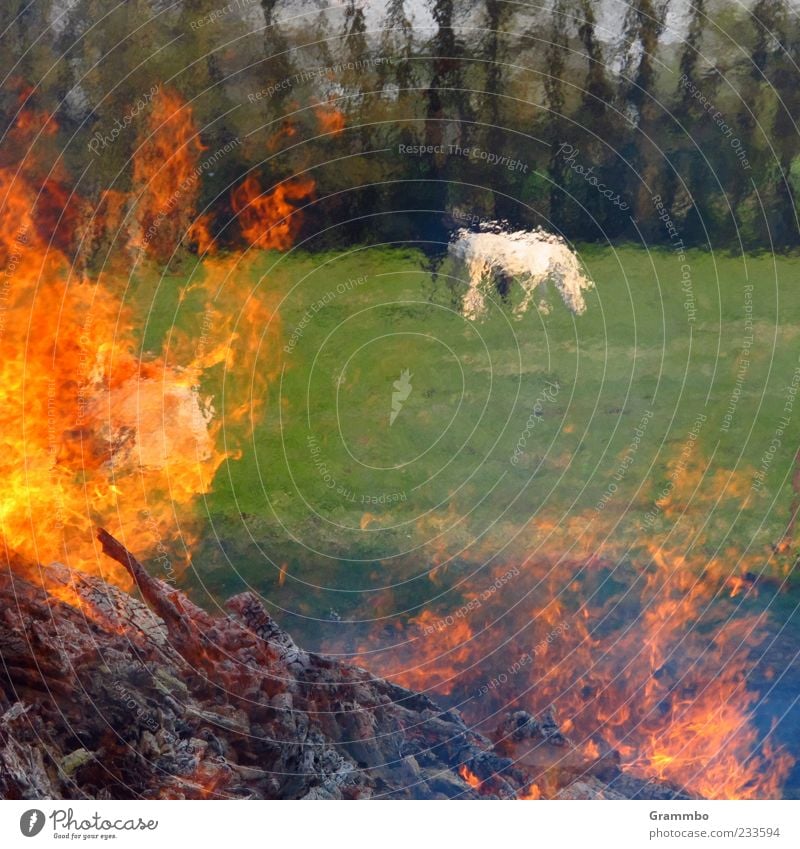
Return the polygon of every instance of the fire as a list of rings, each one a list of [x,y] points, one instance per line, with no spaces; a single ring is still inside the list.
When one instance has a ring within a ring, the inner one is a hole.
[[[209,213],[196,218],[190,225],[187,234],[189,243],[195,246],[199,254],[203,255],[215,253],[217,248],[215,240],[211,233],[210,229],[211,217]]]
[[[531,783],[526,791],[521,794],[517,798],[520,800],[539,800],[543,798],[542,792],[537,783]]]
[[[69,193],[41,166],[30,147],[20,167],[0,165],[0,471],[0,533],[10,563],[37,579],[35,564],[59,560],[77,571],[99,574],[125,587],[129,576],[100,555],[93,534],[99,523],[123,540],[135,539],[135,549],[156,558],[159,575],[171,581],[186,564],[196,531],[193,504],[210,490],[216,473],[263,410],[267,384],[276,373],[280,329],[271,294],[253,286],[251,275],[236,256],[209,260],[194,272],[184,313],[160,351],[141,352],[133,313],[116,293],[125,291],[128,268],[119,274],[108,265],[101,282],[88,276],[72,248],[83,239],[89,247],[105,228],[116,228],[133,208],[139,231],[134,243],[156,257],[170,255],[184,238],[199,192],[197,160],[203,149],[190,111],[179,96],[164,90],[154,102],[151,122],[133,163],[135,190],[130,196],[111,189],[103,192],[83,227],[63,209]],[[39,116],[24,113],[14,132],[26,138],[39,127],[55,125]],[[223,381],[224,406],[205,389],[211,373]],[[191,230],[200,250],[211,247],[200,219]],[[52,596],[76,605],[79,599],[65,586],[51,587]],[[68,207],[88,208],[88,201],[73,196]],[[294,227],[284,228],[282,244],[287,244]],[[224,424],[226,450],[217,448]]]
[[[283,148],[284,144],[290,142],[298,133],[298,129],[294,122],[289,119],[284,119],[277,131],[272,134],[268,140],[267,145],[268,150],[273,153]]]
[[[734,598],[739,595],[751,592],[757,593],[753,579],[747,575],[735,575],[727,578],[727,584],[730,588],[730,597]]]
[[[243,237],[252,245],[259,248],[283,251],[288,250],[294,242],[301,223],[297,208],[313,196],[315,184],[312,179],[304,177],[293,178],[279,184],[270,192],[264,192],[257,178],[251,174],[234,190],[231,200],[233,209],[237,216]]]
[[[474,789],[479,789],[482,783],[480,779],[472,772],[469,769],[464,763],[459,768],[458,772],[461,778]]]
[[[346,122],[344,114],[330,103],[318,105],[315,110],[316,119],[323,134],[338,135],[343,131]]]
[[[30,564],[58,559],[87,572],[100,569],[93,539],[94,522],[116,519],[117,533],[135,533],[143,543],[174,536],[168,530],[169,504],[188,504],[200,493],[207,492],[224,455],[215,449],[209,428],[213,408],[194,388],[198,377],[192,366],[182,369],[170,367],[159,357],[143,360],[137,356],[128,313],[115,296],[97,283],[71,277],[65,257],[43,247],[30,220],[35,214],[26,187],[9,183],[7,178],[2,182],[29,211],[6,246],[6,280],[0,361],[2,436],[0,522],[5,545]],[[128,584],[121,571],[113,576],[119,583]],[[3,233],[15,231],[4,221]]]
[[[195,171],[201,152],[205,149],[189,108],[177,93],[162,89],[153,100],[147,129],[134,158],[133,169],[133,181],[136,188],[136,217],[140,228],[134,243],[161,260],[168,260],[190,230],[200,186],[199,174]],[[194,238],[198,239],[198,226],[195,222]]]
[[[216,768],[217,764],[208,764],[201,761],[191,776],[185,778],[185,783],[191,788],[199,799],[213,799],[224,798],[228,796],[225,791],[230,782],[230,773]],[[174,791],[170,790],[164,794],[164,798],[174,798]]]
[[[553,705],[562,727],[588,761],[616,749],[624,767],[646,777],[655,775],[706,798],[778,798],[794,760],[755,725],[754,716],[760,697],[752,675],[760,645],[768,639],[767,614],[744,613],[740,599],[771,557],[766,553],[722,551],[709,557],[700,546],[688,549],[682,541],[699,538],[707,516],[698,484],[707,476],[700,461],[674,475],[674,487],[659,509],[677,514],[681,533],[651,525],[636,549],[610,538],[594,512],[550,519],[537,515],[535,544],[518,545],[513,555],[506,541],[519,531],[497,527],[496,536],[470,551],[470,562],[484,565],[465,579],[439,570],[432,578],[437,598],[457,597],[445,607],[440,600],[413,617],[383,652],[366,643],[357,662],[408,687],[436,693],[459,707],[472,723],[494,723],[505,710],[524,709],[538,715]],[[747,496],[746,475],[720,474],[708,476],[709,499],[729,498],[738,510]],[[642,516],[662,488],[660,483],[642,507]],[[697,514],[682,511],[691,493]],[[432,536],[430,516],[421,527],[426,539]],[[443,579],[458,583],[457,590],[445,593]],[[496,551],[505,550],[509,559],[497,563]],[[432,547],[439,558],[442,539]]]
[[[217,411],[221,420],[232,425],[243,424],[241,430],[249,434],[262,413],[268,396],[267,387],[278,377],[279,365],[277,355],[281,330],[275,294],[258,284],[254,286],[249,282],[259,277],[251,268],[256,259],[235,254],[230,256],[208,256],[190,286],[183,291],[181,314],[185,308],[192,325],[188,330],[174,331],[170,340],[169,362],[176,367],[189,361],[201,374],[215,368],[223,373],[225,407]]]
[[[99,523],[137,550],[157,557],[168,578],[176,568],[164,552],[191,547],[193,506],[234,452],[218,448],[223,427],[253,426],[276,376],[280,327],[272,295],[249,283],[256,278],[239,255],[208,257],[182,294],[183,329],[173,331],[161,351],[141,352],[134,317],[121,297],[127,274],[95,280],[81,270],[70,243],[118,229],[130,208],[137,227],[132,242],[154,259],[167,259],[183,243],[193,243],[201,254],[215,251],[210,217],[195,217],[200,188],[199,159],[205,149],[189,108],[178,94],[164,89],[155,99],[133,163],[134,192],[104,191],[83,232],[62,172],[41,165],[27,144],[36,135],[47,146],[58,131],[51,117],[27,110],[11,131],[12,145],[28,151],[21,163],[0,162],[0,532],[10,562],[18,569],[54,560],[127,586],[129,577],[98,554],[93,529]],[[358,662],[411,687],[453,699],[475,723],[512,706],[539,712],[554,704],[564,728],[589,758],[614,748],[628,769],[670,780],[708,798],[776,798],[794,761],[759,732],[752,718],[759,694],[750,687],[751,654],[765,638],[764,620],[738,611],[764,556],[697,546],[689,551],[669,538],[679,522],[681,540],[700,539],[704,518],[692,523],[685,510],[701,486],[743,508],[750,494],[747,473],[718,473],[708,478],[699,459],[689,465],[678,459],[668,466],[673,485],[667,494],[650,498],[654,517],[674,523],[666,532],[654,521],[636,550],[611,543],[596,514],[538,515],[523,548],[513,553],[505,544],[517,531],[499,526],[472,554],[483,566],[460,588],[454,606],[425,609],[410,621],[403,642],[394,638],[390,659],[370,645]],[[243,238],[258,249],[287,250],[293,245],[316,184],[308,177],[292,177],[266,193],[251,174],[231,194]],[[425,517],[421,536],[434,539],[431,578],[438,591],[451,579],[448,529],[459,524],[455,499],[444,512]],[[343,130],[344,117],[326,104],[315,111],[320,130],[335,135]],[[222,373],[224,402],[204,389],[209,375]],[[54,598],[80,605],[78,597],[64,584],[49,589]],[[550,787],[531,784],[524,798],[548,796]],[[458,772],[472,788],[482,784],[465,764]],[[509,550],[507,563],[491,559],[497,550]],[[364,513],[362,530],[380,517]],[[278,138],[291,138],[296,130],[288,124]]]

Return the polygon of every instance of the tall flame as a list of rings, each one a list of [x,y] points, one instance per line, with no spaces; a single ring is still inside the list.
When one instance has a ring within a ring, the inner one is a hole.
[[[127,575],[98,554],[93,529],[99,522],[124,538],[134,539],[137,550],[157,557],[162,576],[169,578],[185,563],[195,536],[192,503],[210,489],[216,472],[230,454],[217,448],[217,434],[225,422],[251,424],[267,394],[263,385],[275,373],[270,351],[277,348],[278,322],[268,294],[253,287],[249,273],[237,274],[238,257],[210,261],[196,270],[189,288],[201,306],[170,333],[162,352],[142,353],[132,311],[115,292],[125,290],[125,278],[106,270],[101,283],[83,273],[67,248],[82,239],[88,247],[105,227],[118,227],[131,208],[139,229],[134,242],[156,258],[171,254],[185,236],[199,193],[197,159],[203,149],[190,111],[178,95],[164,90],[154,102],[149,129],[133,163],[136,190],[130,195],[111,190],[104,192],[83,231],[63,212],[68,195],[76,209],[86,202],[69,195],[53,177],[38,185],[37,164],[30,147],[21,165],[0,167],[0,462],[0,533],[10,564],[30,572],[36,564],[59,560],[83,572],[99,572],[123,586],[130,584]],[[237,382],[238,392],[227,394],[224,410],[203,390],[209,370],[217,368],[223,380]],[[14,132],[26,136],[52,122],[24,112]],[[173,564],[175,542],[182,544],[187,556]],[[259,399],[249,404],[245,387]]]
[[[194,388],[199,378],[191,363],[185,370],[167,366],[162,358],[139,359],[128,313],[117,297],[102,286],[73,276],[65,256],[47,249],[37,234],[33,190],[2,172],[0,186],[7,200],[2,217],[4,269],[0,375],[0,440],[3,449],[0,458],[0,526],[5,546],[29,564],[59,559],[89,572],[97,569],[92,526],[101,519],[116,524],[118,532],[137,534],[144,544],[155,545],[168,532],[170,505],[185,505],[207,490],[224,455],[216,450],[208,427],[212,410]],[[125,585],[128,579],[119,572],[114,577]]]
[[[135,242],[162,261],[168,259],[194,225],[195,237],[203,240],[202,225],[193,224],[195,207],[201,184],[196,168],[201,153],[206,149],[201,140],[190,109],[177,92],[162,89],[153,99],[148,125],[135,156],[133,164],[133,180],[138,196],[136,200],[136,218],[139,224]]]

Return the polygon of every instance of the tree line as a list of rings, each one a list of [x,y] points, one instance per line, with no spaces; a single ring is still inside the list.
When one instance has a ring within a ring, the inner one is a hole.
[[[736,4],[694,0],[681,37],[668,30],[669,1],[631,0],[617,41],[600,31],[593,0],[554,0],[547,14],[536,17],[507,0],[483,0],[466,15],[456,0],[434,0],[431,30],[415,29],[406,0],[386,0],[377,29],[356,0],[323,17],[288,18],[275,0],[227,11],[218,0],[188,0],[172,6],[135,0],[111,8],[101,0],[33,4],[12,0],[0,10],[5,83],[0,103],[4,131],[12,131],[21,104],[53,115],[58,134],[37,140],[61,163],[61,180],[98,199],[109,186],[128,192],[134,187],[132,160],[145,127],[138,121],[98,155],[86,141],[107,137],[111,126],[156,85],[179,92],[196,122],[205,150],[232,150],[203,180],[198,207],[212,209],[210,226],[222,245],[236,241],[228,190],[253,172],[266,187],[302,172],[314,178],[318,201],[309,207],[301,236],[316,234],[311,245],[328,246],[355,240],[407,240],[436,246],[460,220],[504,219],[516,226],[543,226],[578,241],[641,241],[669,246],[676,230],[686,245],[789,249],[800,241],[796,202],[800,192],[800,19],[785,0],[757,0],[749,11]],[[325,133],[314,113],[321,106],[341,113],[343,127]],[[0,146],[0,166],[19,153]],[[432,152],[408,156],[410,147]]]

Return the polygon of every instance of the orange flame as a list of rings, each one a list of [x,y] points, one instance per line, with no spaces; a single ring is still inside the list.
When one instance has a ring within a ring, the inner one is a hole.
[[[264,249],[286,251],[292,246],[301,225],[301,218],[297,213],[298,206],[308,200],[314,194],[315,184],[310,178],[298,177],[280,183],[272,192],[264,193],[257,178],[251,174],[232,192],[232,209],[237,214],[242,235],[251,245]]]
[[[543,798],[542,792],[537,783],[531,783],[527,790],[516,797],[520,800],[539,800]]]
[[[276,373],[273,358],[280,327],[268,293],[252,289],[252,275],[237,273],[239,257],[208,261],[197,273],[192,284],[197,311],[182,322],[194,328],[173,331],[163,353],[142,354],[134,329],[136,323],[129,308],[113,293],[118,279],[107,269],[103,283],[87,279],[65,250],[79,235],[90,243],[108,223],[118,224],[129,197],[109,190],[102,195],[91,226],[79,234],[75,220],[63,214],[67,195],[50,177],[38,188],[34,182],[37,164],[29,150],[25,168],[0,167],[0,474],[0,534],[10,562],[35,577],[34,564],[59,560],[80,571],[99,574],[125,587],[129,576],[100,555],[94,539],[94,526],[102,524],[138,551],[157,558],[157,574],[171,580],[185,564],[194,537],[191,505],[210,489],[217,470],[231,454],[216,448],[221,422],[235,411],[252,424],[267,394],[263,386]],[[140,191],[136,200],[141,246],[157,255],[174,250],[185,232],[199,191],[195,159],[202,149],[191,113],[178,96],[165,91],[154,105],[150,133],[137,154],[133,172]],[[219,365],[224,370],[226,409],[218,409],[203,388],[207,373]],[[50,588],[53,597],[79,605],[76,594],[64,586]],[[19,133],[43,124],[39,116],[22,116]],[[173,564],[175,542],[188,552]],[[64,239],[52,239],[57,228],[64,228]],[[249,390],[257,400],[243,404]]]
[[[562,728],[588,758],[602,751],[617,750],[625,767],[644,776],[657,776],[710,799],[778,798],[795,760],[759,731],[752,716],[760,695],[752,685],[753,653],[769,634],[764,617],[736,611],[730,599],[753,585],[747,576],[764,569],[765,553],[720,551],[719,557],[707,557],[703,548],[681,549],[677,540],[700,538],[709,511],[703,509],[702,481],[712,502],[727,498],[738,512],[747,496],[747,474],[719,473],[712,475],[699,463],[675,473],[672,491],[659,508],[681,523],[680,533],[652,524],[635,550],[624,538],[615,543],[595,512],[550,518],[537,514],[537,537],[548,541],[506,563],[491,559],[519,529],[497,528],[497,536],[470,550],[471,560],[498,565],[480,568],[458,591],[458,602],[447,608],[427,608],[410,620],[403,640],[393,636],[390,649],[377,652],[374,641],[364,645],[357,662],[412,689],[432,690],[453,700],[475,724],[510,709],[525,709],[537,714],[554,705]],[[451,545],[439,538],[434,549],[442,560]],[[425,539],[433,534],[430,516],[420,528]],[[497,625],[514,637],[498,644]],[[447,575],[440,568],[436,578],[438,596]],[[655,503],[645,495],[640,516]],[[695,514],[684,511],[690,497]]]
[[[194,245],[200,254],[211,254],[216,252],[216,243],[214,238],[211,234],[210,228],[211,218],[210,214],[197,217],[190,225],[187,234],[189,243]]]
[[[458,773],[462,779],[474,789],[479,789],[482,783],[480,779],[463,763],[459,768]]]
[[[282,148],[284,142],[288,142],[298,134],[298,129],[296,125],[288,119],[284,119],[277,131],[272,134],[268,140],[267,145],[268,150],[273,153]]]
[[[133,170],[133,181],[138,190],[136,213],[139,229],[135,243],[159,259],[166,261],[190,230],[200,186],[200,176],[196,168],[200,153],[206,149],[202,143],[190,109],[177,93],[163,89],[153,100],[146,132],[134,159]],[[197,227],[195,223],[194,238],[198,238]]]
[[[315,115],[320,129],[322,133],[334,135],[338,135],[343,131],[346,122],[344,114],[329,103],[321,104],[315,108]]]
[[[3,311],[0,334],[3,355],[0,364],[0,427],[2,447],[0,470],[4,483],[0,497],[0,526],[6,546],[30,564],[59,559],[85,571],[99,571],[100,565],[93,538],[93,527],[98,520],[112,522],[118,534],[135,533],[140,548],[156,544],[175,535],[168,532],[169,504],[186,504],[207,490],[224,456],[215,449],[209,430],[211,408],[194,388],[198,378],[193,367],[177,369],[156,358],[141,360],[136,354],[128,313],[115,296],[97,284],[72,278],[64,256],[45,249],[33,225],[35,217],[28,188],[0,173],[0,186],[10,191],[11,202],[4,209],[2,252],[6,260]],[[25,210],[12,226],[7,216],[21,205]],[[127,586],[127,577],[119,569],[114,578]]]

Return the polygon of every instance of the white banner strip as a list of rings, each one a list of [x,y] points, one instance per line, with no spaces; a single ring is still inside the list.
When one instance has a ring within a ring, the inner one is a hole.
[[[245,845],[330,849],[420,849],[461,844],[468,847],[563,847],[567,849],[638,849],[645,847],[793,847],[800,847],[800,801],[715,802],[571,801],[356,802],[130,801],[72,802],[0,801],[0,847],[29,847],[53,843],[105,843],[120,847],[147,846],[200,849],[231,849]]]

